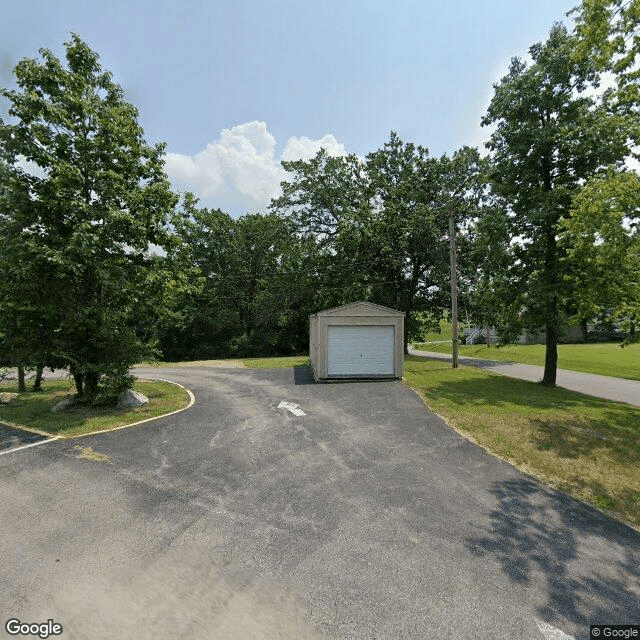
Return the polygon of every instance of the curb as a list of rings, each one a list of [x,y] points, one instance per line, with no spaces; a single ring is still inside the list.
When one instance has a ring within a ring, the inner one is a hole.
[[[195,404],[195,397],[189,389],[178,383],[170,380],[155,378],[148,378],[151,379],[166,382],[182,388],[186,391],[190,399],[189,403],[186,407],[164,414],[141,420],[121,426],[105,429],[84,434],[65,436],[56,436],[60,439],[65,440],[70,440],[119,430],[156,420],[185,411]]]
[[[170,380],[157,378],[149,378],[149,379],[161,381],[175,385],[185,390],[188,395],[190,400],[188,405],[180,409],[160,415],[111,428],[82,434],[65,436],[61,435],[52,436],[44,432],[28,427],[5,423],[10,427],[47,436],[48,439],[0,452],[0,456],[24,449],[59,440],[70,440],[120,430],[145,423],[179,413],[188,409],[195,404],[195,396],[189,389],[178,383]]]

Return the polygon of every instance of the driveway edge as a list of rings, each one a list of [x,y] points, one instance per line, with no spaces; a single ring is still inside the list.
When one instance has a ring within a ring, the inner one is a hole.
[[[179,413],[188,409],[195,404],[195,396],[188,388],[174,381],[165,379],[153,378],[152,379],[172,384],[184,389],[187,393],[190,399],[189,403],[186,407],[164,414],[141,420],[135,422],[120,426],[82,434],[66,436],[59,436],[59,439],[66,440],[70,440],[119,430],[127,428],[163,418]]]
[[[111,428],[74,435],[54,435],[35,429],[12,423],[4,422],[9,426],[13,428],[29,432],[33,432],[46,437],[46,439],[0,452],[0,455],[5,455],[28,448],[54,441],[65,440],[70,440],[119,430],[149,422],[170,416],[186,410],[192,407],[195,403],[195,397],[191,390],[175,381],[157,378],[149,378],[151,379],[161,381],[178,386],[186,391],[189,397],[189,401],[188,405],[180,409],[156,416]]]
[[[527,466],[519,464],[512,460],[499,455],[484,445],[476,441],[471,434],[462,430],[451,421],[438,413],[431,408],[424,394],[418,389],[406,383],[404,384],[415,393],[422,401],[424,405],[428,410],[439,418],[449,427],[460,436],[482,449],[489,455],[509,465],[541,486],[546,490],[556,492],[568,497],[577,502],[594,509],[603,515],[619,524],[625,525],[635,532],[640,533],[640,529],[629,522],[606,511],[595,504],[580,498],[571,493],[553,485],[545,478],[537,474]]]

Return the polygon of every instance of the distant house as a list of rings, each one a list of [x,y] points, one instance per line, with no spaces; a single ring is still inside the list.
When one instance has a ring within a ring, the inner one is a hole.
[[[472,326],[464,329],[465,344],[469,345],[474,344],[500,341],[500,335],[496,336],[495,328],[486,327]],[[582,328],[579,325],[562,325],[559,340],[560,343],[574,343],[584,341],[584,336]],[[544,331],[537,333],[529,333],[525,330],[517,340],[517,344],[545,344],[546,340],[546,335]]]

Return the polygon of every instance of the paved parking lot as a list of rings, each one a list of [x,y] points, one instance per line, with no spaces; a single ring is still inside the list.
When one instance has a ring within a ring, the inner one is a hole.
[[[5,452],[37,443],[49,439],[48,436],[38,432],[24,430],[0,423],[0,453]]]
[[[193,390],[197,403],[185,412],[129,429],[76,439],[50,442],[0,456],[0,613],[27,621],[54,619],[65,627],[62,638],[459,638],[503,640],[589,638],[589,624],[640,622],[640,534],[590,508],[547,489],[453,432],[402,382],[313,384],[305,367],[275,370],[213,369],[143,369],[138,374],[175,380]]]

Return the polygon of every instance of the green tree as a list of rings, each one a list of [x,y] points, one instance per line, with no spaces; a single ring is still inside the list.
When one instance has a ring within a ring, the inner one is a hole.
[[[345,156],[329,156],[325,149],[321,148],[311,160],[283,161],[281,166],[293,176],[288,180],[281,183],[283,194],[270,203],[270,210],[277,213],[285,212],[294,214],[298,232],[304,236],[313,236],[321,245],[331,243],[339,232],[340,223],[368,205],[367,179],[363,171],[363,165],[359,158],[353,154]]]
[[[20,172],[13,170],[4,157],[0,157],[0,272],[4,275],[0,280],[0,360],[4,365],[17,366],[18,372],[18,387],[21,392],[26,391],[25,376],[25,365],[29,366],[34,358],[38,358],[43,346],[42,341],[43,311],[33,304],[33,298],[37,295],[41,280],[46,279],[46,273],[35,273],[27,247],[15,240],[21,229],[15,227],[13,212],[25,210],[29,206],[28,187]]]
[[[229,306],[226,293],[219,290],[219,272],[226,271],[230,258],[229,241],[233,234],[233,219],[219,209],[198,209],[196,197],[188,196],[185,201],[182,217],[176,221],[176,232],[189,252],[189,260],[193,267],[192,287],[180,292],[175,317],[169,318],[161,330],[160,349],[164,358],[172,360],[217,358],[230,356],[229,347],[232,338],[241,331],[237,315]]]
[[[640,69],[637,64],[637,57],[640,52],[640,37],[638,28],[640,24],[640,0],[583,0],[571,13],[575,15],[576,32],[579,38],[575,55],[584,59],[590,58],[600,70],[608,71],[614,75],[618,101],[624,104],[637,106],[640,96],[640,88],[637,83],[640,78]]]
[[[637,230],[640,223],[640,179],[635,172],[612,170],[587,182],[574,199],[570,217],[563,221],[562,243],[566,248],[565,277],[570,283],[574,292],[575,315],[579,318],[595,318],[603,308],[609,310],[613,318],[622,321],[628,328],[627,343],[638,339],[636,328],[640,322],[640,235]]]
[[[22,59],[15,68],[17,89],[2,89],[2,95],[10,101],[9,122],[0,122],[0,144],[3,149],[5,188],[11,191],[6,215],[11,239],[2,249],[15,251],[10,259],[4,254],[5,276],[15,281],[18,290],[3,298],[2,315],[18,323],[19,342],[33,345],[33,311],[39,310],[45,344],[35,349],[43,357],[49,354],[70,368],[79,396],[90,402],[96,398],[102,381],[121,386],[129,385],[128,368],[153,348],[140,323],[148,320],[149,298],[157,262],[149,250],[155,244],[170,256],[177,244],[167,228],[178,199],[171,191],[163,167],[164,146],[146,144],[135,107],[124,100],[122,90],[100,66],[98,56],[75,33],[66,44],[66,66],[47,49],[40,50],[42,60]],[[36,166],[38,171],[24,171],[20,167],[26,161]],[[15,307],[18,298],[25,309]]]
[[[388,142],[379,150],[368,155],[365,170],[370,182],[369,187],[373,205],[360,254],[369,256],[371,263],[368,273],[372,299],[405,312],[405,351],[410,338],[417,338],[420,331],[419,321],[425,314],[436,321],[450,304],[450,279],[448,224],[450,215],[454,217],[456,228],[475,213],[480,195],[480,161],[477,150],[465,146],[450,157],[431,158],[426,147],[404,142],[393,132]]]
[[[369,297],[368,284],[362,280],[363,262],[369,259],[359,253],[368,224],[370,208],[368,184],[364,163],[355,155],[332,157],[324,149],[320,149],[316,156],[307,161],[301,160],[281,163],[290,175],[289,179],[281,183],[283,194],[270,203],[270,211],[293,222],[293,231],[300,240],[300,246],[303,250],[305,270],[295,280],[304,307],[310,315],[318,310]]]
[[[292,219],[297,234],[310,241],[310,273],[320,294],[313,297],[316,306],[312,311],[361,299],[396,308],[406,313],[405,349],[410,337],[416,337],[425,329],[425,318],[435,322],[448,302],[449,256],[447,230],[449,215],[453,209],[461,222],[465,219],[479,194],[479,158],[476,150],[464,148],[451,157],[431,158],[426,147],[403,142],[393,131],[388,142],[361,161],[355,156],[330,158],[323,149],[312,160],[282,164],[293,176],[283,185],[283,195],[272,202],[271,209]]]
[[[164,355],[170,359],[285,354],[303,351],[308,341],[308,307],[306,303],[312,290],[306,285],[305,241],[295,235],[290,221],[275,214],[249,214],[235,220],[219,209],[199,209],[193,201],[188,213],[178,225],[178,231],[186,246],[190,247],[192,264],[197,268],[199,287],[181,297],[181,319],[166,327],[161,345]]]
[[[637,172],[625,167],[611,166],[586,182],[580,194],[574,201],[570,218],[564,225],[564,243],[568,248],[567,279],[575,285],[576,294],[575,313],[577,318],[593,318],[604,309],[628,327],[628,337],[624,344],[637,339],[635,330],[638,320],[638,241],[637,230],[640,195]],[[575,11],[578,42],[575,57],[593,60],[600,71],[608,73],[609,85],[604,93],[609,110],[624,119],[625,129],[632,146],[629,153],[638,159],[637,147],[640,137],[640,72],[637,61],[640,50],[640,2],[636,0],[585,0]]]
[[[465,242],[459,252],[463,280],[462,293],[462,306],[476,325],[496,328],[496,332],[502,342],[510,342],[516,340],[524,328],[520,312],[522,303],[519,297],[513,295],[514,283],[521,279],[520,268],[517,255],[518,247],[512,240],[513,222],[506,204],[499,198],[488,195],[484,206],[479,210],[477,218],[468,226]]]
[[[576,55],[579,39],[561,25],[554,25],[547,41],[530,47],[531,64],[514,57],[508,74],[496,86],[493,98],[482,123],[496,126],[488,145],[492,153],[493,168],[490,175],[494,190],[510,204],[510,238],[514,245],[514,264],[510,289],[511,295],[504,305],[520,311],[524,324],[530,327],[544,327],[546,335],[546,354],[543,384],[555,385],[557,370],[557,346],[562,315],[571,292],[566,290],[562,270],[564,251],[558,242],[559,222],[570,216],[573,197],[579,192],[584,182],[610,165],[620,165],[629,153],[626,115],[611,107],[609,95],[587,90],[597,86],[601,76],[592,60]]]

